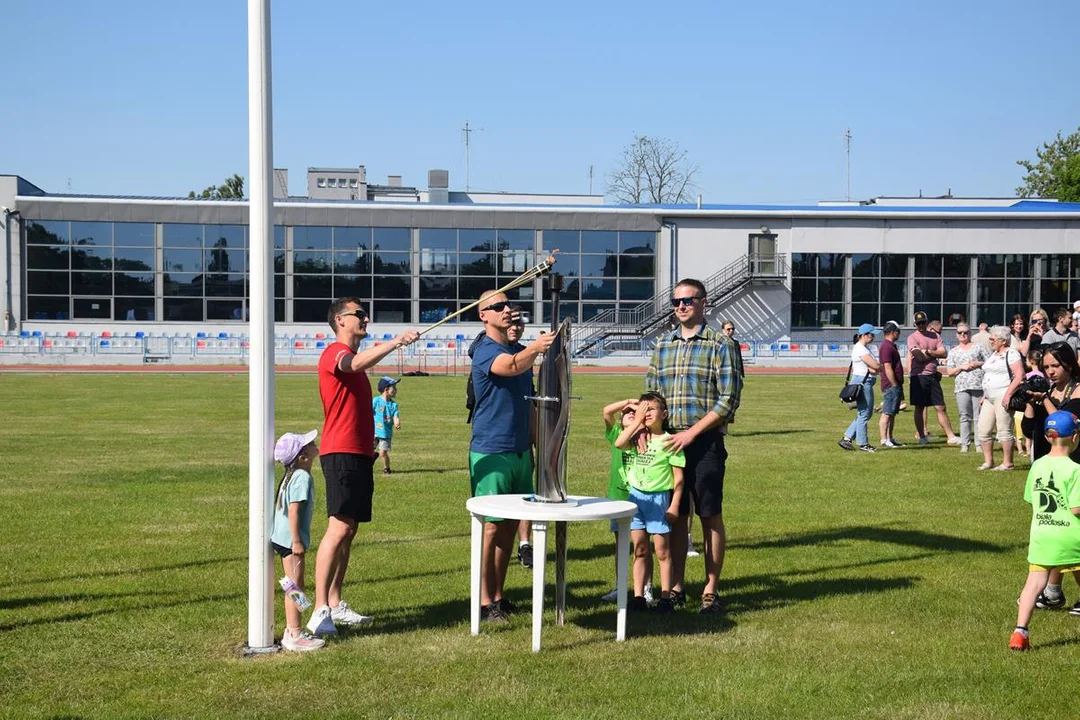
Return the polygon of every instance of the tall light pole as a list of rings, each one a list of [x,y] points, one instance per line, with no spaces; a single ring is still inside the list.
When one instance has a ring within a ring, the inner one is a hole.
[[[847,128],[844,136],[846,153],[846,200],[850,201],[851,197],[850,190],[850,164],[851,142],[853,137],[849,128]]]
[[[272,452],[274,443],[274,363],[272,283],[273,257],[272,104],[270,0],[248,0],[249,209],[250,267],[250,308],[249,331],[251,349],[249,371],[249,548],[247,653],[263,653],[275,651],[273,628],[273,571],[268,528],[272,517],[274,469]]]

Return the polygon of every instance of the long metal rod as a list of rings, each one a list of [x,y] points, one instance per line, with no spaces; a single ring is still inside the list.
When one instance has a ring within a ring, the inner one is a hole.
[[[528,270],[514,279],[506,285],[496,290],[494,294],[504,293],[533,281],[549,271],[555,262],[555,255],[559,250],[554,250],[547,260]],[[477,300],[449,315],[419,332],[421,336],[478,306],[481,301]]]
[[[249,507],[248,650],[255,652],[273,649],[273,572],[269,538],[269,526],[272,510],[274,422],[274,362],[272,284],[273,213],[272,196],[272,124],[270,0],[248,0],[249,209],[251,271],[249,399]]]

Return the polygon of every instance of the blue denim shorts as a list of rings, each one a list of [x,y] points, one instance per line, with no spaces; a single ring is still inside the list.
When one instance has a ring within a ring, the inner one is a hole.
[[[664,513],[670,506],[672,495],[672,491],[646,492],[630,487],[629,500],[637,505],[637,510],[631,521],[630,530],[644,530],[650,534],[668,534],[671,530]]]
[[[881,414],[886,415],[895,416],[899,411],[899,407],[903,399],[903,388],[900,386],[893,386],[883,391],[883,401]]]

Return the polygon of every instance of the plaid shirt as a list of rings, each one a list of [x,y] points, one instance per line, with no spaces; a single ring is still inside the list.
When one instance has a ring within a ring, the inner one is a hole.
[[[645,381],[646,390],[662,393],[668,404],[670,425],[678,431],[688,429],[712,411],[716,412],[722,420],[721,427],[734,420],[735,410],[739,407],[743,382],[738,371],[734,341],[704,324],[690,337],[683,340],[679,327],[670,335],[659,339],[653,353]]]

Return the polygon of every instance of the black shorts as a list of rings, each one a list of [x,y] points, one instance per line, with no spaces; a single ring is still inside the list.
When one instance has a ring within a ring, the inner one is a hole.
[[[319,457],[326,483],[327,516],[342,516],[362,523],[371,522],[374,485],[373,480],[373,457],[350,453],[331,453]]]
[[[280,545],[276,543],[271,542],[272,548],[280,557],[285,558],[289,557],[293,554],[291,549]]]
[[[717,429],[713,429],[700,436],[689,446],[684,449],[686,464],[684,471],[684,491],[681,498],[679,510],[680,517],[688,515],[690,497],[693,497],[696,514],[703,519],[721,514],[723,501],[723,491],[727,454],[724,441],[724,435]]]
[[[939,375],[919,375],[911,377],[910,390],[910,397],[911,405],[915,407],[936,407],[945,405],[944,397]]]

